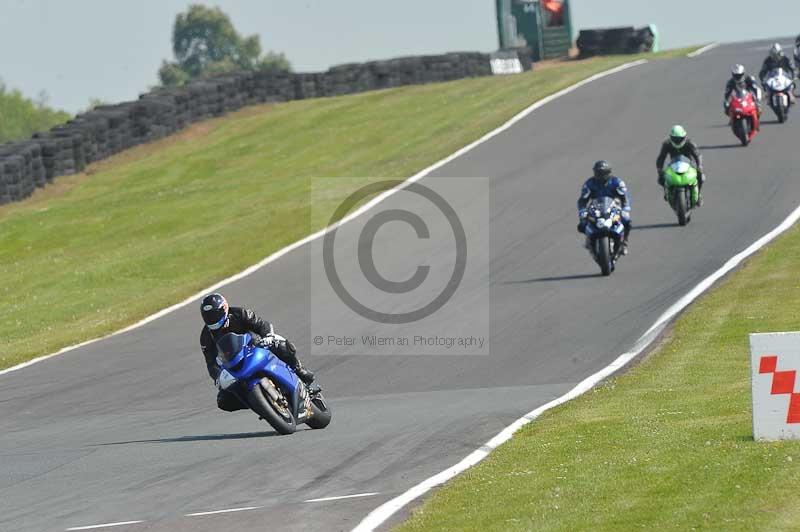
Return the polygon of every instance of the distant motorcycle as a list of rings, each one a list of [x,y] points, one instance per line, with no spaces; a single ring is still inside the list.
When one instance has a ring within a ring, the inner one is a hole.
[[[603,275],[608,276],[614,271],[616,263],[622,252],[622,242],[624,234],[624,226],[622,222],[622,207],[618,199],[605,197],[592,200],[587,207],[587,219],[585,229],[589,250],[595,260],[600,267]]]
[[[757,134],[760,128],[757,104],[751,92],[744,87],[736,87],[730,98],[729,107],[730,124],[734,135],[738,138],[743,146],[747,146]]]
[[[791,101],[791,94],[794,89],[795,83],[793,79],[789,77],[784,69],[778,68],[769,72],[766,78],[765,85],[767,87],[770,106],[776,115],[780,123],[784,123],[788,117]]]
[[[270,350],[252,344],[251,334],[240,335],[229,332],[217,342],[219,352],[217,363],[222,368],[219,378],[220,388],[233,393],[262,419],[267,421],[279,434],[290,434],[295,432],[298,424],[304,423],[314,429],[325,428],[331,421],[331,410],[326,401],[319,386],[308,387],[299,379],[291,368],[275,356]]]
[[[684,226],[691,221],[691,210],[695,208],[699,199],[698,172],[689,159],[684,156],[679,156],[671,161],[670,165],[664,170],[665,197],[677,216],[679,225]]]

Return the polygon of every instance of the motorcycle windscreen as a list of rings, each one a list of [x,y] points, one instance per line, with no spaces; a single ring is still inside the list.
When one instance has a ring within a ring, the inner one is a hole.
[[[251,338],[249,334],[240,335],[233,333],[228,333],[217,341],[218,353],[218,361],[223,368],[228,369],[232,368],[238,364],[243,360],[245,349],[249,343]]]
[[[772,90],[780,92],[785,91],[791,85],[792,81],[786,74],[782,69],[777,69],[770,72],[767,80],[767,84]]]
[[[697,172],[692,161],[688,157],[683,155],[679,155],[671,160],[670,167],[669,165],[670,170],[679,176],[684,176],[688,177],[692,174]]]
[[[615,198],[607,197],[603,197],[597,199],[592,202],[590,206],[590,210],[599,211],[599,215],[603,216],[609,213],[613,209],[618,207],[618,202]]]
[[[748,95],[748,93],[745,87],[743,86],[737,86],[735,90],[735,95],[737,99],[742,100],[746,100]],[[745,103],[747,102],[742,102]]]

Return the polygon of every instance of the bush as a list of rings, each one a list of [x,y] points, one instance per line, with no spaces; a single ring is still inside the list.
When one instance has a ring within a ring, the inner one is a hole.
[[[46,130],[58,124],[65,122],[70,119],[70,115],[65,112],[52,109],[46,105],[46,95],[42,94],[36,102],[24,97],[20,91],[7,88],[5,84],[0,81],[0,142],[29,138],[34,132]]]

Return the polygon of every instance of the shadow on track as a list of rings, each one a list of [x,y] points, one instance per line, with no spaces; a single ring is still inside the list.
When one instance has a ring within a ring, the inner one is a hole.
[[[545,277],[528,279],[519,281],[510,281],[502,284],[524,284],[548,282],[554,282],[576,280],[604,277],[599,273],[594,273],[592,274],[583,274],[564,276]]]
[[[113,442],[94,444],[94,446],[108,446],[142,443],[174,443],[187,442],[210,441],[233,440],[256,438],[279,436],[278,432],[253,432],[251,433],[219,434],[184,436],[171,438],[136,440]]]
[[[674,222],[675,223],[657,223],[653,224],[633,225],[632,232],[635,233],[636,231],[645,230],[661,229],[665,228],[680,227],[678,223]]]
[[[698,146],[698,150],[710,150],[729,149],[738,148],[742,147],[740,143],[733,143],[729,144],[713,145],[702,146]]]

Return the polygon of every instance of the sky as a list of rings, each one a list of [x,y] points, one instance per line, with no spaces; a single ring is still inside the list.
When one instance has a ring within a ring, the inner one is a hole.
[[[171,58],[171,30],[175,15],[194,2],[219,7],[229,14],[240,34],[260,34],[262,48],[285,52],[296,71],[319,71],[336,64],[411,54],[423,54],[462,50],[492,51],[497,45],[494,0],[254,0],[0,0],[0,80],[32,97],[46,90],[51,105],[74,113],[87,107],[91,98],[112,102],[134,99],[157,82],[157,72],[162,60]],[[779,0],[780,9],[760,9],[752,15],[754,2],[741,0],[571,0],[574,29],[655,23],[661,31],[663,47],[678,47],[713,41],[738,41],[800,33],[800,1]]]

